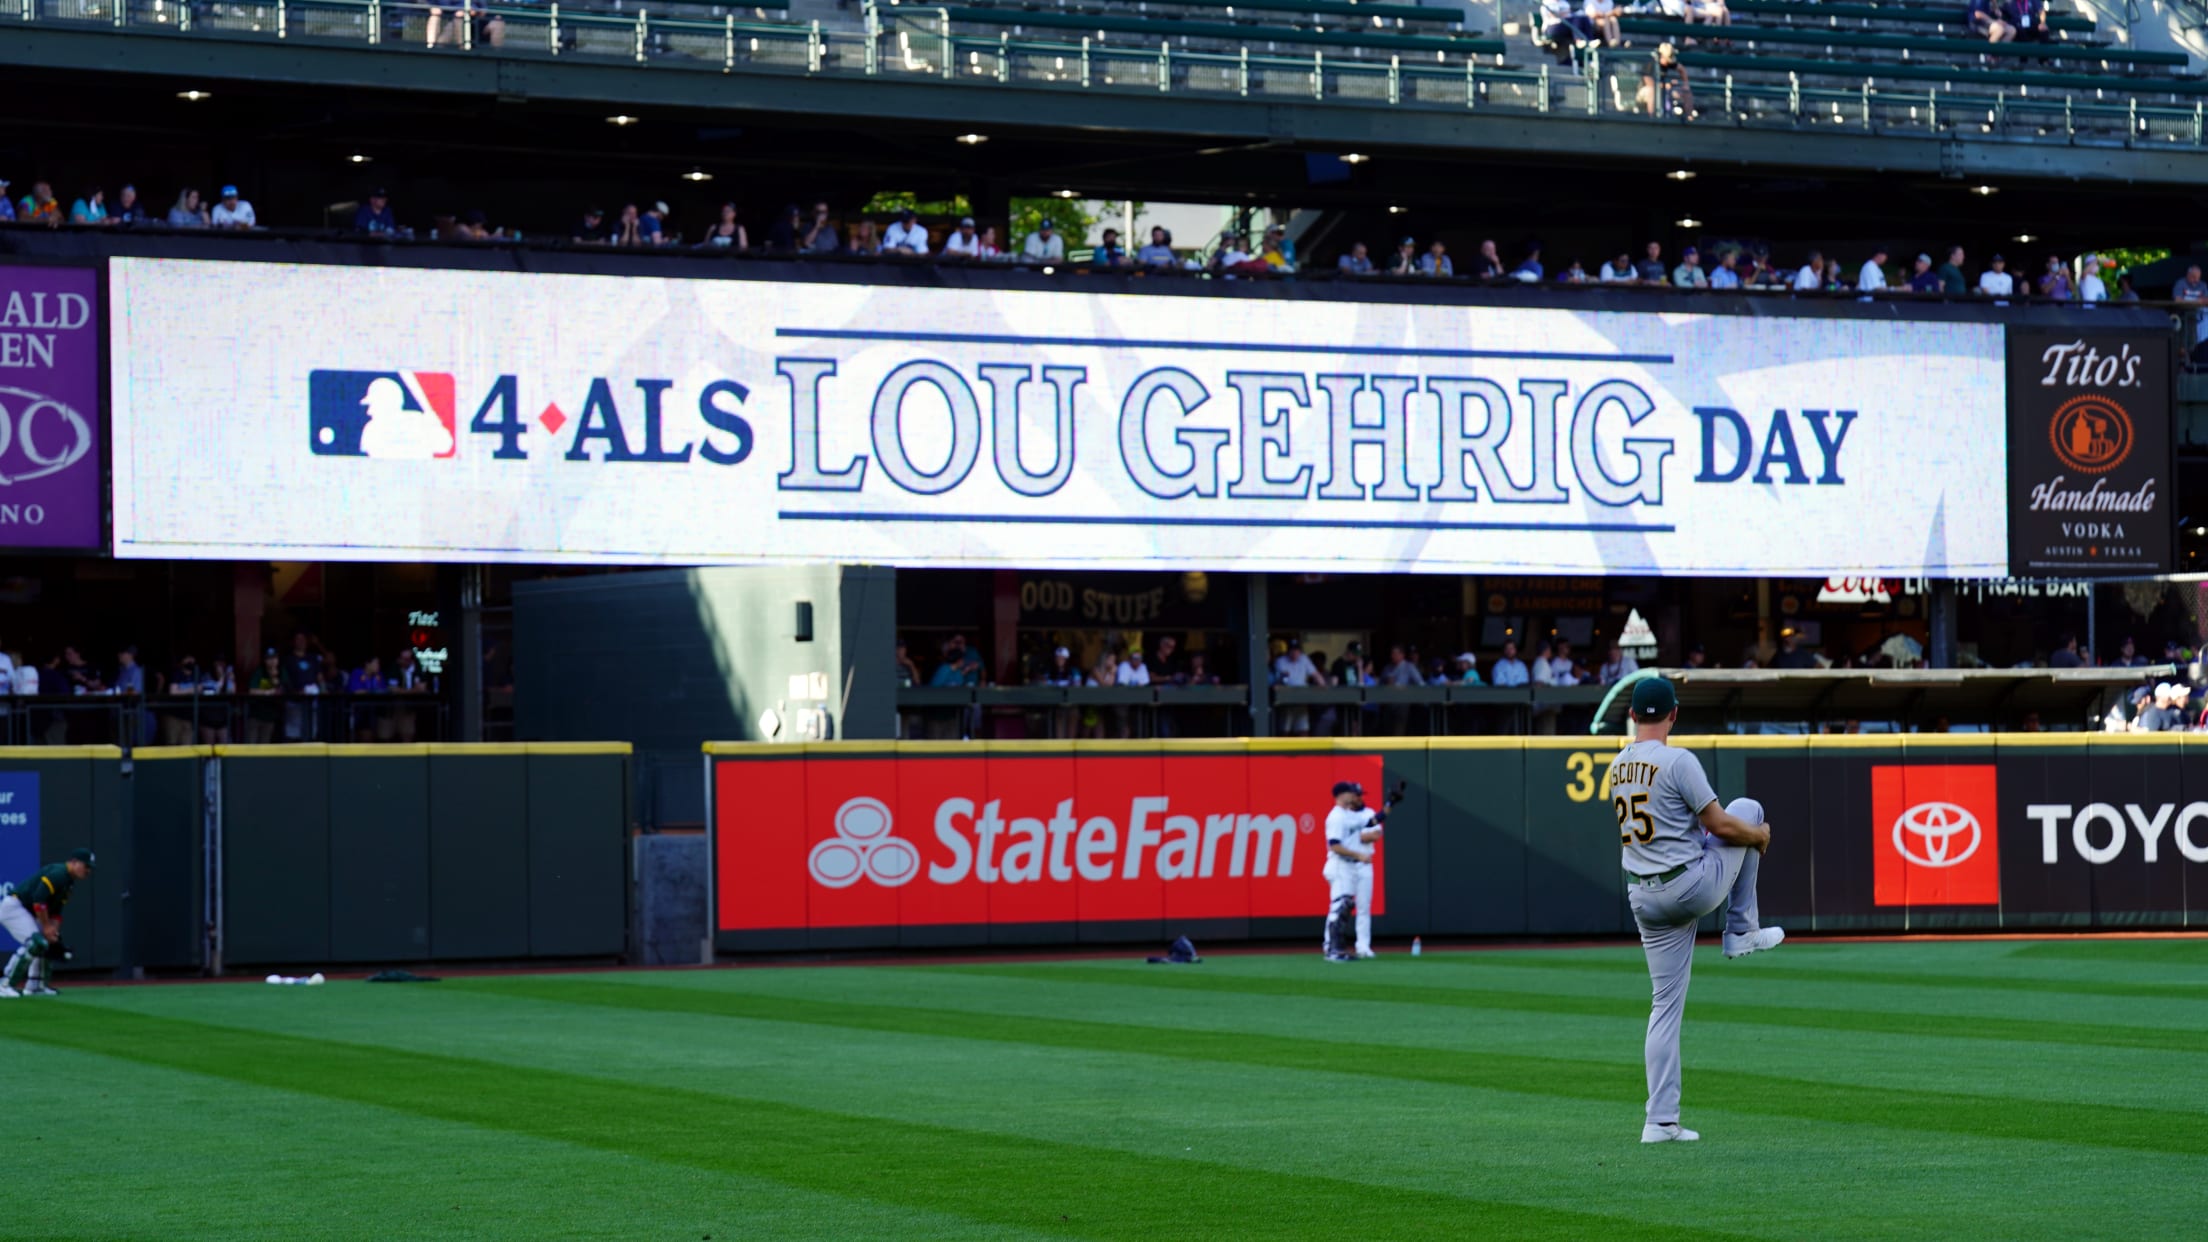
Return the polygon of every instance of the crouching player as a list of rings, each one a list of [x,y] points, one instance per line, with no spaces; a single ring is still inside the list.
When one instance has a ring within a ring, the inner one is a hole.
[[[67,955],[61,939],[61,913],[77,882],[89,878],[96,866],[93,850],[79,848],[63,862],[47,866],[0,898],[0,926],[20,943],[0,977],[0,999],[58,994],[47,982],[49,961]]]

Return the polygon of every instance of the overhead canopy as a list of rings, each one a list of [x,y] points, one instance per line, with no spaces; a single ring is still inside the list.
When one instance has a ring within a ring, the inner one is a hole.
[[[2070,725],[2105,712],[2108,702],[2144,681],[2170,680],[2179,674],[2175,665],[2146,667],[2077,669],[1925,670],[1861,669],[1793,670],[1661,670],[1676,690],[1685,723],[1698,733],[1714,725],[1713,714],[1730,723],[1752,721],[1819,723],[1852,720],[1904,721],[1924,725],[1943,717],[1956,724],[2011,724],[2035,711],[2051,726]],[[1612,701],[1598,727],[1622,727],[1626,705],[1622,694]]]

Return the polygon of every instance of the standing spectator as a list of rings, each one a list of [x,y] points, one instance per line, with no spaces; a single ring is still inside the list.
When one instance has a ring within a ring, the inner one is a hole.
[[[1807,260],[1797,273],[1793,285],[1795,291],[1821,291],[1824,284],[1825,260],[1819,251],[1813,250],[1808,253]]]
[[[797,204],[787,204],[771,225],[766,244],[768,250],[780,253],[794,253],[801,249],[800,240],[805,226],[801,210]]]
[[[1293,270],[1296,265],[1296,249],[1293,239],[1288,238],[1283,225],[1276,223],[1269,226],[1265,233],[1265,243],[1278,252],[1288,270]]]
[[[1550,684],[1560,687],[1578,686],[1585,679],[1584,672],[1573,657],[1569,640],[1557,639],[1550,664],[1551,672]]]
[[[2066,301],[2071,300],[2073,292],[2068,272],[2060,257],[2052,255],[2047,259],[2046,270],[2039,283],[2039,294],[2048,299]]]
[[[882,246],[874,221],[862,218],[851,225],[846,251],[850,255],[861,257],[878,257],[882,252]]]
[[[1069,649],[1059,645],[1053,651],[1048,661],[1037,668],[1032,680],[1034,684],[1060,688],[1072,688],[1082,686],[1087,680],[1079,667],[1072,662]],[[1048,711],[1051,735],[1055,739],[1069,739],[1075,736],[1079,721],[1079,710],[1070,706],[1059,706]]]
[[[718,220],[710,226],[700,244],[702,248],[724,249],[741,252],[749,249],[748,234],[739,219],[737,206],[733,201],[722,204]]]
[[[2101,259],[2096,255],[2086,255],[2082,262],[2082,272],[2078,286],[2080,302],[2095,303],[2108,300],[2108,292],[2101,274]]]
[[[1122,268],[1130,265],[1130,258],[1121,241],[1118,230],[1108,228],[1103,230],[1100,244],[1094,248],[1091,259],[1092,266],[1108,268]]]
[[[1064,239],[1056,234],[1054,222],[1046,216],[1038,224],[1035,231],[1028,236],[1022,247],[1022,258],[1029,262],[1057,263],[1064,260]]]
[[[961,217],[957,228],[945,239],[941,252],[944,258],[979,259],[980,239],[973,216]]]
[[[645,245],[657,247],[679,243],[680,236],[667,228],[666,219],[672,213],[669,205],[663,201],[655,201],[650,209],[644,213],[639,223],[639,231]],[[471,219],[476,219],[480,213],[471,213]]]
[[[893,660],[898,688],[912,688],[922,684],[922,679],[916,662],[911,658],[906,640],[899,638],[895,643]]]
[[[232,700],[239,690],[232,662],[226,657],[217,655],[199,683],[198,690],[202,703],[199,714],[198,743],[204,745],[226,745],[232,741]]]
[[[1135,261],[1144,268],[1170,268],[1178,266],[1178,259],[1171,246],[1171,234],[1166,228],[1153,226],[1149,243],[1138,250]]]
[[[1639,665],[1633,656],[1624,653],[1617,640],[1612,640],[1607,647],[1605,659],[1598,671],[1597,678],[1600,684],[1607,686],[1615,684],[1623,678],[1639,671]]]
[[[1501,653],[1490,668],[1489,680],[1496,687],[1518,687],[1528,685],[1530,678],[1527,666],[1518,656],[1518,644],[1513,640],[1506,639],[1501,648]]]
[[[1171,635],[1163,635],[1156,640],[1156,652],[1147,662],[1154,681],[1165,684],[1179,684],[1183,681],[1176,654],[1179,646],[1178,639]]]
[[[1887,248],[1877,246],[1858,272],[1857,291],[1867,293],[1873,293],[1885,290],[1888,284],[1884,267],[1889,257]]]
[[[829,205],[824,201],[816,202],[811,220],[807,223],[798,239],[798,249],[805,252],[819,254],[831,254],[840,250],[840,240],[836,230],[830,220]]]
[[[1524,283],[1538,283],[1545,275],[1545,269],[1541,259],[1541,249],[1538,243],[1528,246],[1526,255],[1516,267],[1509,273],[1512,278]]]
[[[133,645],[126,645],[117,652],[117,671],[112,685],[115,692],[122,695],[142,697],[146,692],[146,682],[145,669],[138,663],[138,649]]]
[[[1951,296],[1961,296],[1968,293],[1968,285],[1962,269],[1965,261],[1965,250],[1959,245],[1951,248],[1946,261],[1937,269],[1942,285],[1942,291]]]
[[[2137,302],[2141,300],[2133,285],[2133,276],[2128,272],[2118,275],[2118,290],[2113,300],[2117,302]]]
[[[2148,659],[2138,652],[2134,639],[2128,635],[2122,640],[2117,654],[2108,664],[2112,667],[2142,667],[2149,664]]]
[[[1419,259],[1419,273],[1427,276],[1454,277],[1454,268],[1443,242],[1438,239],[1432,242],[1426,254]]]
[[[320,646],[304,630],[293,634],[291,653],[282,664],[282,688],[287,698],[284,708],[284,738],[288,741],[311,741],[319,730],[316,715],[308,710],[312,706],[295,696],[312,696],[321,694],[322,656],[316,649]]]
[[[1981,293],[1994,297],[2008,297],[2014,293],[2014,278],[2006,270],[2006,261],[2003,255],[1995,254],[1989,262],[1989,268],[1979,277],[1978,288]]]
[[[1462,652],[1455,657],[1450,670],[1444,680],[1449,684],[1476,686],[1484,684],[1477,667],[1477,658],[1474,652]]]
[[[274,647],[266,648],[259,666],[247,681],[245,692],[251,701],[248,705],[244,731],[247,744],[265,744],[274,740],[282,713],[273,700],[285,691],[285,673],[283,661]]]
[[[209,220],[212,227],[245,230],[257,227],[257,219],[252,203],[241,198],[236,185],[225,185],[221,188],[219,200],[211,210]]]
[[[1389,660],[1379,673],[1379,684],[1391,687],[1413,687],[1426,685],[1426,678],[1421,673],[1415,659],[1409,656],[1402,644],[1389,647]],[[1404,736],[1409,734],[1410,704],[1390,701],[1384,707],[1380,715],[1380,732],[1387,736]]]
[[[17,206],[17,217],[21,223],[57,225],[62,222],[63,212],[48,182],[41,180],[33,183],[31,192],[22,199]]]
[[[2208,283],[2202,280],[2202,267],[2198,264],[2190,264],[2186,270],[2184,277],[2172,287],[2172,300],[2197,306],[2208,303]]]
[[[1697,248],[1689,244],[1681,251],[1681,263],[1671,272],[1671,283],[1678,288],[1707,288],[1709,282],[1702,268]]]
[[[603,210],[595,205],[585,208],[579,223],[571,234],[571,241],[576,244],[591,245],[602,245],[610,243],[614,237],[606,222]]]
[[[1393,276],[1411,276],[1419,274],[1420,260],[1416,250],[1415,238],[1405,236],[1401,241],[1386,274]]]
[[[1472,278],[1482,280],[1491,279],[1502,276],[1504,272],[1495,243],[1491,238],[1481,241],[1477,256],[1472,260],[1469,273]]]
[[[1537,686],[1555,685],[1552,658],[1555,650],[1553,642],[1543,639],[1536,642],[1530,667],[1530,683]]]
[[[388,193],[384,188],[379,187],[370,191],[365,201],[356,207],[352,226],[354,231],[379,236],[395,235],[398,231],[395,215],[389,204]]]
[[[1938,274],[1932,270],[1932,261],[1929,255],[1921,253],[1915,258],[1913,271],[1909,281],[1909,287],[1912,292],[1920,294],[1939,292],[1943,286],[1942,281]]]
[[[992,225],[983,227],[980,234],[978,257],[985,261],[1002,260],[1003,255],[996,227]]]
[[[1637,269],[1627,252],[1621,251],[1615,258],[1604,263],[1599,270],[1598,277],[1600,283],[1629,283],[1637,279]]]
[[[1304,652],[1300,638],[1290,638],[1283,653],[1274,660],[1274,680],[1277,685],[1287,687],[1302,687],[1321,683],[1323,675]],[[1308,735],[1311,731],[1308,707],[1295,705],[1281,708],[1281,732],[1286,735]]]
[[[882,239],[883,254],[919,257],[929,254],[929,236],[925,226],[918,223],[916,209],[907,206],[898,213],[898,219],[885,230]]]
[[[1694,120],[1695,112],[1692,91],[1685,67],[1677,58],[1677,48],[1670,42],[1659,43],[1652,62],[1644,71],[1643,88],[1647,93],[1643,103],[1648,114],[1667,117],[1676,116],[1684,120]]]
[[[1375,268],[1369,256],[1367,245],[1362,242],[1357,242],[1338,260],[1338,270],[1345,275],[1359,276],[1372,274]]]
[[[1739,251],[1729,249],[1720,255],[1717,267],[1710,273],[1709,284],[1712,289],[1731,290],[1737,289],[1743,284],[1737,267]]]
[[[1814,651],[1800,647],[1800,636],[1796,630],[1789,628],[1782,630],[1780,651],[1772,661],[1771,666],[1776,669],[1793,670],[1818,668],[1818,663]]]
[[[7,195],[11,183],[5,176],[0,176],[0,222],[13,222],[17,220],[16,210],[12,199]]]
[[[105,201],[104,189],[92,187],[73,203],[70,212],[70,222],[79,225],[107,225],[111,222]]]
[[[623,205],[613,227],[610,244],[619,247],[639,247],[647,244],[643,231],[640,212],[634,202]]]
[[[157,713],[160,745],[191,745],[196,735],[196,696],[201,693],[201,673],[195,657],[187,653],[179,659],[169,678],[168,694],[174,701],[165,704]]]
[[[352,702],[345,706],[351,722],[353,739],[357,742],[388,741],[396,730],[382,706]],[[379,657],[371,655],[345,678],[344,691],[348,696],[379,696],[389,693],[389,683],[382,673]]]
[[[1589,278],[1580,261],[1575,259],[1558,279],[1559,283],[1583,284],[1589,282]]]
[[[2083,667],[2084,662],[2078,647],[2078,641],[2074,633],[2065,632],[2060,636],[2056,647],[2049,655],[2047,666],[2052,669],[2074,669]]]
[[[1707,667],[1707,656],[1705,646],[1699,642],[1688,646],[1683,659],[1683,667],[1690,670],[1702,669]]]
[[[133,185],[126,184],[119,190],[116,203],[109,217],[115,225],[130,225],[146,223],[151,219]]]
[[[1116,671],[1116,681],[1118,685],[1132,687],[1145,687],[1151,685],[1151,673],[1145,662],[1144,652],[1140,646],[1129,646],[1118,665]]]
[[[1662,248],[1659,242],[1651,241],[1646,244],[1644,256],[1635,266],[1635,278],[1642,283],[1658,285],[1665,284],[1667,279],[1667,271],[1662,259]]]

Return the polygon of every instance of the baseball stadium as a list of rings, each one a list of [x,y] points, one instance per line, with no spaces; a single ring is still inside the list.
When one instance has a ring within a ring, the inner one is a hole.
[[[2063,1239],[2192,1237],[2208,1202],[2208,191],[2208,9],[2202,0],[777,0],[21,0],[0,17],[0,60],[17,101],[0,133],[0,1085],[13,1107],[15,1233],[45,1239]]]

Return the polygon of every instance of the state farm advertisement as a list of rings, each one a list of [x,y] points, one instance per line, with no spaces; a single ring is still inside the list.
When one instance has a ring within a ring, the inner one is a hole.
[[[1336,780],[1355,780],[1378,792],[1383,762],[1376,754],[1097,755],[1070,753],[840,758],[817,755],[716,762],[713,769],[717,926],[723,931],[1144,922],[1310,916],[1316,926],[1327,908],[1325,820]],[[1385,913],[1385,849],[1376,859],[1374,914]]]

